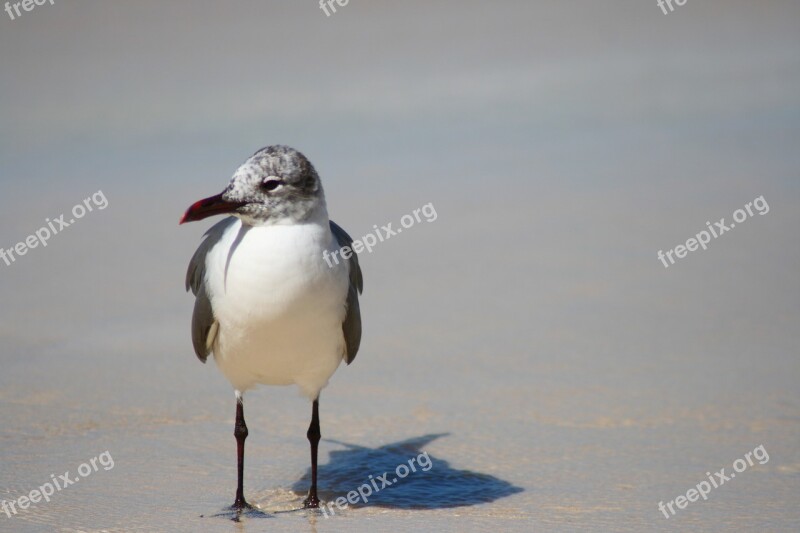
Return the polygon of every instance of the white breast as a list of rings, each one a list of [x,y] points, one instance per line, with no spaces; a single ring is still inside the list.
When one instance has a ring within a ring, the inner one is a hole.
[[[239,220],[231,226],[207,256],[206,285],[219,329],[212,348],[217,365],[237,390],[244,391],[257,384],[278,385],[296,384],[308,398],[315,398],[341,362],[344,351],[344,339],[342,330],[349,279],[346,262],[329,267],[322,257],[324,250],[332,251],[338,248],[325,215],[322,220],[297,225],[243,226]]]

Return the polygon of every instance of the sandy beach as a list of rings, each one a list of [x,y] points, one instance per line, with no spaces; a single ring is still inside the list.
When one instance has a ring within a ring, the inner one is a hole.
[[[788,1],[690,1],[665,15],[654,2],[350,2],[328,15],[314,2],[48,2],[13,18],[0,14],[0,248],[12,254],[0,258],[0,501],[17,507],[0,510],[2,532],[354,531],[797,531],[800,526],[800,254],[797,233],[800,222],[800,4]],[[353,365],[341,367],[321,395],[320,498],[331,503],[386,473],[393,482],[336,514],[301,509],[310,476],[307,436],[310,406],[294,387],[262,387],[247,394],[246,494],[268,516],[235,522],[216,515],[233,502],[236,479],[233,390],[212,362],[202,365],[193,354],[189,328],[194,298],[183,287],[187,262],[213,220],[178,227],[179,217],[193,201],[220,192],[240,163],[264,145],[284,143],[304,151],[320,173],[331,217],[357,239],[428,204],[437,212],[359,256],[364,274],[362,346]],[[66,473],[73,482],[23,509],[19,501]],[[396,469],[414,457],[420,467],[399,479]]]

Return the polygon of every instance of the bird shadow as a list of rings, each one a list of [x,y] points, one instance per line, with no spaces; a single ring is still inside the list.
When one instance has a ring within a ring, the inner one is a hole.
[[[370,448],[328,439],[323,440],[345,446],[344,450],[331,451],[329,463],[319,466],[319,495],[322,501],[332,502],[354,491],[368,492],[363,486],[368,486],[371,492],[365,503],[360,495],[356,504],[347,504],[352,507],[366,505],[398,509],[438,509],[473,505],[490,502],[525,490],[491,475],[453,468],[446,460],[427,454],[422,448],[448,433],[425,435],[375,448]],[[296,493],[305,495],[309,486],[311,475],[310,468],[291,488]],[[384,487],[379,475],[392,484]],[[412,458],[417,460],[413,463],[416,471],[408,467]],[[401,477],[407,470],[400,465],[405,465],[409,472]]]

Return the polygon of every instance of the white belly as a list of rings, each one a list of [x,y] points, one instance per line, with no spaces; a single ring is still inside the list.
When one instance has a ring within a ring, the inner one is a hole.
[[[213,347],[215,361],[223,373],[236,389],[242,392],[258,384],[275,385],[297,384],[305,395],[313,399],[326,384],[341,362],[344,351],[342,324],[349,280],[345,262],[330,268],[322,258],[322,251],[338,248],[326,224],[284,225],[256,227],[240,232],[241,222],[236,221],[207,257],[207,287],[219,328]]]

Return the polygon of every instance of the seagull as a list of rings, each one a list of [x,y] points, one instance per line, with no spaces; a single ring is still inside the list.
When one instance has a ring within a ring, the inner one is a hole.
[[[311,453],[311,485],[303,507],[318,508],[317,481],[317,455],[320,438],[319,395],[343,360],[350,365],[358,352],[362,330],[358,295],[363,289],[362,273],[355,253],[340,263],[323,262],[323,256],[352,245],[353,239],[329,218],[320,178],[309,160],[297,150],[278,144],[260,149],[237,169],[223,193],[193,203],[181,218],[180,224],[218,215],[230,215],[210,228],[190,262],[185,285],[196,296],[191,327],[193,349],[203,364],[211,353],[218,367],[235,389],[236,404],[235,435],[237,443],[238,482],[232,512],[256,511],[244,498],[244,447],[248,432],[244,417],[243,394],[258,385],[296,385],[312,403],[311,422],[307,432]]]

